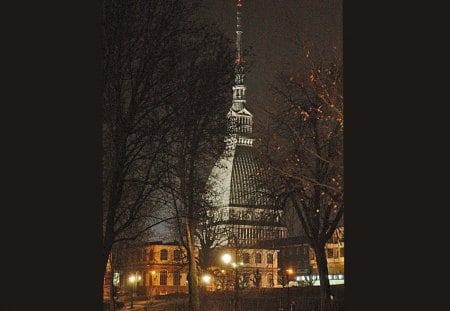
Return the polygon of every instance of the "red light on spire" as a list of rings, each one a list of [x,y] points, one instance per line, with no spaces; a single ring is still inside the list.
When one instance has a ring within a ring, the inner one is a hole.
[[[237,4],[237,7],[241,7],[242,5],[239,1]]]

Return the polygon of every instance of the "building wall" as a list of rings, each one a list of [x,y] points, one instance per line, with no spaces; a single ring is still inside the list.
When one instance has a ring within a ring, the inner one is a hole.
[[[213,279],[213,286],[209,289],[216,290],[230,289],[234,287],[236,272],[238,273],[239,283],[241,287],[256,287],[256,279],[260,278],[259,285],[260,288],[269,288],[277,285],[278,257],[278,252],[272,249],[222,248],[216,248],[213,253],[213,265],[208,269]],[[225,264],[222,260],[223,254],[229,254],[232,258],[230,264]],[[268,260],[268,255],[272,257],[272,261]],[[232,264],[233,262],[237,264],[235,269]]]
[[[127,262],[120,267],[121,273],[121,287],[123,291],[129,293],[133,290],[140,295],[154,296],[180,292],[187,292],[187,269],[186,252],[184,248],[174,244],[152,244],[130,249]],[[133,275],[138,277],[138,281],[134,290],[129,279]],[[177,259],[176,251],[179,255]]]
[[[327,259],[329,274],[344,274],[344,264],[345,260],[344,251],[344,227],[339,227],[335,232],[329,242],[326,244],[325,249]],[[317,264],[314,252],[311,248],[310,253],[310,263],[314,274],[317,274],[318,272]]]

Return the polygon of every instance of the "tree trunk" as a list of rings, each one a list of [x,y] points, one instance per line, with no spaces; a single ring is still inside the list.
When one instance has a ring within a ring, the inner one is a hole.
[[[109,278],[110,284],[109,282],[110,290],[110,309],[111,311],[115,311],[115,307],[114,288],[114,273],[112,257],[111,253],[109,258],[110,268],[110,280]]]
[[[191,223],[190,219],[187,219],[186,224],[187,238],[187,242],[189,261],[189,279],[188,283],[189,289],[189,311],[200,311],[200,306],[199,291],[197,273],[197,265],[195,257],[195,248],[193,236],[192,231],[193,233],[193,228],[191,228]]]
[[[330,287],[328,276],[328,270],[325,249],[324,244],[315,248],[315,252],[316,256],[318,269],[320,280],[320,306],[319,311],[327,311],[331,310]]]
[[[99,299],[99,310],[103,310],[104,287],[104,282],[106,270],[108,259],[108,254],[102,253],[100,267],[98,278],[99,294],[100,294]]]

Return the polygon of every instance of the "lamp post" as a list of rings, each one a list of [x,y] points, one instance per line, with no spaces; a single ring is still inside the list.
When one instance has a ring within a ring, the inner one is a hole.
[[[211,281],[211,276],[209,274],[205,274],[201,276],[203,277],[201,278],[203,283],[205,286],[205,292],[207,291],[207,287],[208,287]]]
[[[239,289],[239,281],[238,268],[243,265],[243,262],[237,263],[233,261],[234,262],[231,262],[232,258],[230,254],[224,254],[222,257],[222,261],[227,265],[231,263],[231,265],[234,271],[235,276],[234,285],[234,310],[237,311],[238,307]],[[236,256],[237,258],[237,253]]]
[[[129,280],[129,281],[132,285],[132,286],[131,300],[130,309],[133,309],[134,295],[137,286],[137,282],[142,278],[137,274],[137,270],[134,274],[130,275]]]
[[[152,301],[153,293],[152,295],[153,287],[153,277],[155,276],[156,272],[153,270],[152,269],[150,276],[150,302],[152,302]]]
[[[290,288],[289,284],[290,280],[290,275],[294,274],[293,273],[293,270],[290,268],[286,270],[287,288],[288,286],[287,293],[287,302],[289,306],[291,302],[290,301]]]

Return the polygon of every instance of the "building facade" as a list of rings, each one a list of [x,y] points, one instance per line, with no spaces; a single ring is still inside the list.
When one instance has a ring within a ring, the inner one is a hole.
[[[146,296],[151,297],[188,291],[187,284],[187,271],[186,250],[178,242],[164,243],[161,241],[156,241],[133,247],[128,249],[122,260],[116,263],[115,267],[120,275],[120,286],[121,292],[129,295],[133,293],[138,296]]]
[[[332,237],[328,242],[325,247],[326,251],[328,270],[330,275],[344,275],[344,264],[345,260],[344,251],[344,227],[342,226],[336,229]],[[314,253],[311,248],[310,255],[310,263],[313,275],[318,273],[317,262]]]

